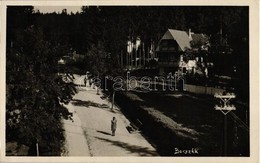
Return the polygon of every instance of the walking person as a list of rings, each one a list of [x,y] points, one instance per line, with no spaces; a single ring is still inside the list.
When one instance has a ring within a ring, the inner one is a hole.
[[[84,82],[85,88],[87,85],[87,77],[85,75]]]
[[[113,117],[113,119],[111,121],[111,126],[112,136],[115,136],[115,132],[117,127],[117,121],[115,117]]]
[[[91,88],[92,84],[93,79],[91,77],[89,80],[89,85]]]

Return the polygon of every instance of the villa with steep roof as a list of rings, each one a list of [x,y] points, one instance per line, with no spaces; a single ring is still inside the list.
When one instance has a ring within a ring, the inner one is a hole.
[[[161,75],[176,71],[180,68],[180,62],[183,62],[183,54],[185,54],[186,50],[190,50],[195,48],[192,47],[192,43],[200,42],[204,44],[208,41],[208,37],[206,35],[202,34],[195,34],[190,31],[192,30],[189,30],[189,32],[178,30],[172,29],[168,29],[159,42],[157,47],[156,50],[157,55],[159,59],[158,61],[159,73]]]

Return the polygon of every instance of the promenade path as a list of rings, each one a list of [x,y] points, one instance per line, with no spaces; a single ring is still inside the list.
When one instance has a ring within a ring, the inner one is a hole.
[[[62,153],[65,156],[156,156],[158,155],[156,151],[148,141],[138,132],[133,133],[129,133],[126,127],[130,124],[129,120],[125,117],[117,106],[114,107],[113,111],[111,111],[111,104],[106,97],[104,100],[100,97],[104,95],[100,91],[100,95],[97,95],[97,90],[92,87],[88,86],[78,87],[78,93],[74,96],[72,101],[67,105],[68,110],[73,113],[73,117],[74,122],[70,120],[63,120],[66,141],[65,146],[67,152]],[[112,117],[116,117],[117,121],[117,126],[116,135],[112,137],[110,129]],[[74,83],[79,84],[83,84],[83,76],[79,76],[75,75]],[[102,107],[102,104],[109,107]]]

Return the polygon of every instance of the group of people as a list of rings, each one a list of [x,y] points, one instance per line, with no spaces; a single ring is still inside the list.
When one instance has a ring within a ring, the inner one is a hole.
[[[84,85],[87,86],[88,79],[89,81],[89,86],[91,86],[93,82],[91,77],[90,80],[87,75],[86,75],[84,79]]]

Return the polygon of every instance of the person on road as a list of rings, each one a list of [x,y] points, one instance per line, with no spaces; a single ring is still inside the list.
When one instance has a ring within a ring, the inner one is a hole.
[[[92,82],[93,81],[91,77],[89,81],[89,85],[91,88]]]
[[[115,117],[113,117],[113,119],[111,121],[111,126],[112,136],[115,136],[115,132],[117,127],[117,121]]]
[[[85,75],[84,82],[85,88],[87,85],[87,77]]]

